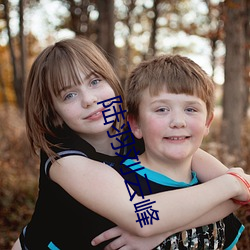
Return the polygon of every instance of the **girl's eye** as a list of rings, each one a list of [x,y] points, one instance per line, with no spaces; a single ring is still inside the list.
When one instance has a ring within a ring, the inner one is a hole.
[[[89,83],[94,86],[98,85],[98,83],[102,80],[98,79],[94,79]]]
[[[70,92],[72,93],[67,93],[69,94],[65,95],[64,100],[68,100],[74,98],[77,94],[78,93]]]

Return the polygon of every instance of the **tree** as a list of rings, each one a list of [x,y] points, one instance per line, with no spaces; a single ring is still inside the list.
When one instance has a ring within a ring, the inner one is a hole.
[[[245,25],[245,36],[246,40],[245,53],[245,66],[244,77],[245,81],[244,88],[244,94],[243,99],[244,97],[243,110],[243,116],[245,120],[247,117],[248,108],[249,104],[249,97],[250,79],[250,1],[246,1],[246,13],[245,18],[246,16]]]
[[[19,99],[20,99],[19,103],[19,107],[22,108],[23,108],[23,95],[22,97],[24,90],[24,83],[26,79],[26,41],[24,33],[24,14],[25,4],[25,0],[19,0],[19,31],[20,51],[20,77],[19,82],[20,86],[19,88],[20,94]]]
[[[243,96],[245,56],[245,31],[244,27],[245,17],[245,0],[229,0],[224,2],[225,6],[225,45],[226,49],[225,62],[225,77],[223,101],[223,110],[222,133],[222,141],[224,145],[228,147],[228,152],[237,155],[241,152],[241,127],[243,116]]]
[[[73,31],[74,31],[76,35],[81,35],[89,37],[91,36],[91,32],[96,31],[93,28],[89,18],[89,13],[88,8],[91,4],[90,1],[86,1],[82,0],[83,1],[66,0],[65,2],[69,7],[70,17],[70,21],[69,28]]]
[[[83,0],[79,1],[71,0],[65,0],[64,2],[69,6],[70,18],[69,25],[68,25],[71,30],[75,32],[76,35],[86,36],[91,40],[99,44],[109,57],[111,63],[114,64],[114,60],[110,59],[115,56],[114,35],[114,0],[91,0],[87,1]],[[92,18],[91,17],[91,12],[98,12],[97,20]]]
[[[152,10],[154,14],[154,15],[151,22],[151,33],[149,41],[149,45],[148,52],[146,58],[151,58],[149,57],[155,56],[156,52],[156,45],[155,47],[156,40],[157,24],[157,20],[159,16],[159,10],[158,12],[159,4],[159,0],[155,0],[153,6]]]
[[[22,0],[19,1],[19,18],[20,16],[19,23],[19,39],[20,37],[19,42],[16,37],[12,37],[11,32],[10,26],[9,11],[10,8],[8,0],[4,0],[3,2],[4,6],[4,16],[6,23],[6,27],[8,35],[10,54],[11,62],[12,62],[13,74],[13,84],[15,92],[17,104],[20,110],[23,110],[24,102],[23,93],[25,77],[25,43],[23,31],[23,17],[24,1]],[[19,57],[17,56],[17,52],[18,52],[21,51],[21,53]],[[16,47],[15,45],[15,40],[17,45]]]
[[[115,23],[114,16],[114,0],[97,0],[97,8],[99,12],[98,24],[97,35],[97,43],[105,50],[112,65],[115,65],[116,58],[114,59],[116,52],[115,54],[114,37],[114,21]]]

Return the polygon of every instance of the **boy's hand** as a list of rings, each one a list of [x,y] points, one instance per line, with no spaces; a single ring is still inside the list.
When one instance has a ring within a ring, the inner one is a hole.
[[[170,235],[171,234],[163,234],[149,237],[145,238],[137,236],[135,236],[131,234],[117,226],[117,227],[112,228],[102,233],[93,239],[91,243],[94,247],[95,246],[103,242],[111,239],[116,238],[116,239],[107,245],[104,249],[105,250],[114,250],[118,249],[123,250],[139,250],[143,249],[146,250],[150,250],[154,248]]]

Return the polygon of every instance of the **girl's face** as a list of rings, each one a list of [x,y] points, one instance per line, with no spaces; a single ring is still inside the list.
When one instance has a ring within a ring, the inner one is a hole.
[[[107,132],[113,124],[104,125],[104,121],[102,112],[106,109],[101,105],[97,105],[97,103],[115,97],[115,94],[113,90],[107,82],[99,77],[91,73],[91,74],[82,76],[83,81],[81,85],[72,85],[66,88],[61,90],[59,96],[52,96],[53,103],[56,111],[61,119],[65,123],[82,138],[87,140],[96,136],[99,136],[104,133],[107,137]],[[108,115],[109,111],[104,114]]]
[[[148,89],[145,89],[142,94],[141,102],[139,106],[139,116],[138,121],[132,120],[132,128],[134,133],[137,138],[143,137],[145,144],[145,149],[146,158],[162,164],[169,162],[184,162],[191,159],[192,156],[201,144],[203,137],[208,134],[209,129],[212,118],[208,121],[207,118],[207,111],[205,102],[198,97],[184,94],[172,94],[162,90],[157,96],[150,96]]]

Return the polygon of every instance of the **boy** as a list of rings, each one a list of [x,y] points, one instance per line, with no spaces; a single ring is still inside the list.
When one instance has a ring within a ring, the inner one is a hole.
[[[147,190],[144,174],[147,174],[153,194],[159,192],[192,186],[199,183],[194,172],[192,170],[191,162],[193,155],[200,146],[202,142],[203,137],[207,135],[213,118],[214,100],[214,84],[204,71],[195,63],[191,59],[177,55],[173,56],[162,56],[142,63],[133,70],[128,79],[126,87],[126,98],[128,109],[128,119],[132,130],[135,137],[139,139],[143,138],[145,146],[145,152],[139,156],[139,160],[144,169],[137,172],[137,176],[139,179],[143,190]],[[244,228],[238,220],[232,214],[224,219],[213,224],[203,226],[183,231],[175,234],[169,237],[155,249],[233,249]],[[135,169],[141,166],[130,166],[135,162],[130,159],[124,162],[123,170],[125,173],[127,168]],[[132,175],[127,175],[126,179],[131,182],[136,182]],[[140,189],[136,186],[131,187],[140,194]],[[185,205],[180,201],[179,206],[183,206],[183,212],[185,212]],[[148,195],[144,191],[143,195]]]

